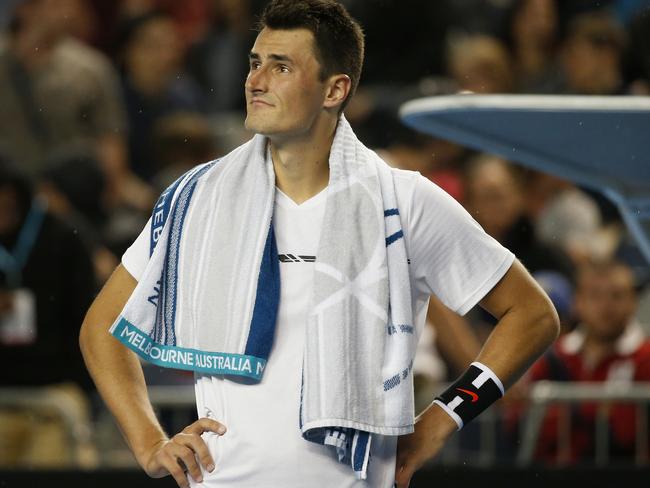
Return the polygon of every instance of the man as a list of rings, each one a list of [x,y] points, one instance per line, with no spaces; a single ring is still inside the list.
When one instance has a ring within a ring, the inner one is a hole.
[[[258,135],[217,163],[201,166],[161,198],[159,212],[129,251],[89,311],[79,338],[90,371],[142,468],[153,478],[171,474],[181,486],[224,486],[355,486],[406,487],[413,473],[436,454],[448,436],[464,422],[460,413],[496,396],[498,383],[511,384],[557,336],[558,324],[552,305],[511,253],[487,236],[456,202],[417,173],[392,170],[357,141],[341,112],[358,84],[363,56],[362,30],[341,5],[330,0],[276,1],[269,4],[261,19],[261,29],[250,54],[250,69],[245,86],[247,105],[246,127]],[[428,298],[434,293],[454,311],[464,313],[478,301],[501,320],[478,358],[480,374],[472,373],[481,397],[466,384],[467,398],[444,394],[419,417],[412,433],[413,417],[411,375],[413,347],[425,320]],[[162,352],[171,351],[186,364],[197,358],[203,365],[195,377],[199,420],[170,439],[161,429],[150,405],[138,360],[106,333],[113,322],[112,333],[130,347],[163,363]],[[201,372],[214,367],[213,356],[224,369],[256,380]],[[175,210],[169,210],[171,224],[161,227],[171,193],[178,194]],[[185,275],[186,289],[178,288],[178,297],[163,294],[161,287],[172,288]],[[139,314],[153,328],[149,335],[133,325]],[[251,341],[251,336],[271,331],[273,343]],[[181,251],[178,268],[163,265]],[[344,411],[344,416],[326,415],[333,407]],[[181,230],[196,239],[172,238]],[[187,199],[193,203],[183,224]],[[349,263],[342,271],[329,263]],[[242,218],[240,206],[253,209]],[[256,264],[239,256],[255,255]],[[351,463],[358,478],[340,460]],[[262,379],[249,372],[252,363]],[[215,342],[224,349],[202,347]]]
[[[56,156],[74,151],[87,150],[97,157],[109,185],[112,204],[125,203],[139,209],[148,209],[153,196],[147,186],[133,175],[129,167],[123,131],[125,127],[125,115],[117,75],[110,63],[101,53],[70,37],[65,30],[69,19],[59,2],[51,0],[22,0],[16,3],[6,37],[0,44],[0,99],[3,109],[0,113],[0,145],[13,160],[20,162],[22,170],[32,179],[38,179]]]
[[[92,300],[96,283],[90,254],[74,228],[48,212],[34,196],[28,180],[12,167],[10,162],[0,156],[0,387],[41,387],[52,396],[65,398],[75,408],[70,412],[81,425],[88,420],[89,407],[85,392],[92,390],[92,383],[85,369],[76,338],[79,323]],[[6,468],[19,465],[60,466],[66,463],[72,446],[66,441],[64,423],[57,417],[34,425],[30,412],[3,408],[0,413],[0,465]]]
[[[608,10],[581,13],[574,16],[566,27],[566,34],[559,45],[559,66],[540,88],[543,93],[558,93],[592,95],[612,95],[621,94],[626,91],[623,74],[623,55],[627,42],[625,31]]]
[[[572,278],[572,263],[560,248],[547,245],[539,241],[535,234],[534,226],[526,212],[525,200],[526,196],[526,186],[511,164],[501,158],[485,154],[481,154],[471,161],[465,173],[465,207],[486,232],[515,254],[532,273],[549,270],[560,272],[568,278]]]
[[[627,265],[614,261],[584,264],[578,271],[575,308],[579,325],[575,330],[563,336],[551,351],[533,366],[530,373],[531,381],[547,380],[556,381],[615,383],[629,383],[637,381],[650,381],[650,341],[646,338],[642,328],[635,320],[636,298],[633,273]],[[572,410],[570,446],[567,453],[571,461],[594,460],[596,407],[593,403],[585,403]],[[632,459],[636,441],[638,413],[633,404],[623,405],[613,405],[609,416],[610,440],[610,455]],[[562,412],[551,408],[543,426],[536,456],[550,460],[557,459],[557,423]]]

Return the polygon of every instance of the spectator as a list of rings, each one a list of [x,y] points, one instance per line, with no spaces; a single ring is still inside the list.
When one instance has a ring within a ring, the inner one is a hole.
[[[514,0],[448,0],[443,2],[448,12],[448,23],[455,29],[470,33],[483,33],[491,35],[497,34],[500,26],[507,15]]]
[[[633,18],[629,28],[630,41],[628,44],[628,50],[626,54],[627,76],[630,86],[630,93],[634,95],[650,95],[650,8],[646,8],[640,12]]]
[[[116,256],[107,248],[107,243],[111,241],[105,237],[105,228],[109,219],[106,206],[107,194],[106,182],[97,162],[90,154],[80,153],[70,153],[57,158],[43,176],[38,186],[39,197],[46,200],[49,212],[72,225],[76,229],[86,248],[91,251],[96,276],[100,286],[106,281],[118,263]]]
[[[94,296],[95,284],[92,264],[88,253],[74,230],[46,212],[39,202],[33,199],[29,183],[3,162],[0,169],[0,387],[15,386],[47,387],[72,399],[82,421],[87,420],[87,407],[83,389],[91,389],[92,385],[83,365],[77,339],[78,331],[86,309]],[[32,463],[39,465],[56,464],[66,459],[67,445],[48,444],[50,437],[44,432],[55,431],[54,438],[62,439],[62,425],[43,425],[26,420],[23,412],[4,412],[0,413],[0,447],[9,448],[9,452],[1,450],[0,462]],[[48,451],[34,448],[44,444]]]
[[[505,36],[513,57],[517,89],[523,92],[533,92],[537,90],[541,82],[549,77],[551,72],[554,68],[559,32],[559,26],[556,0],[516,0],[511,8],[506,20],[506,29]]]
[[[33,200],[29,184],[6,166],[0,167],[0,216],[0,240],[2,252],[2,271],[5,277],[6,290],[23,290],[32,296],[35,307],[36,324],[21,323],[20,340],[13,340],[14,336],[3,329],[1,362],[3,366],[0,375],[3,385],[38,385],[67,380],[89,385],[79,353],[75,336],[87,307],[94,295],[95,285],[92,265],[87,251],[74,230],[58,219],[48,214],[38,201]],[[15,368],[16,364],[48,365],[46,367]],[[22,328],[29,329],[30,333],[24,333]]]
[[[481,94],[500,93],[511,93],[514,89],[514,75],[510,56],[504,44],[495,37],[484,35],[475,35],[457,34],[450,37],[447,54],[449,75],[456,81],[459,89]]]
[[[99,20],[90,0],[58,0],[57,7],[60,13],[65,19],[65,30],[67,34],[89,45],[95,47],[99,41],[98,36],[101,32]]]
[[[188,57],[189,69],[199,83],[206,94],[209,113],[238,110],[243,110],[245,106],[244,92],[241,88],[249,68],[248,59],[248,52],[254,40],[254,32],[250,28],[252,14],[250,0],[216,0],[211,2],[211,25],[206,35],[193,46]]]
[[[412,171],[417,171],[435,183],[458,201],[463,199],[462,177],[460,169],[467,151],[463,148],[448,141],[423,134],[407,127],[399,120],[395,109],[384,109],[374,108],[366,117],[362,123],[358,124],[357,132],[361,140],[367,145],[380,153],[382,157],[392,166]]]
[[[626,33],[611,15],[604,11],[597,11],[579,14],[568,24],[567,33],[561,44],[559,54],[559,76],[541,90],[551,93],[594,95],[612,95],[624,93],[622,63],[622,58],[626,42]]]
[[[155,170],[151,137],[154,124],[161,117],[177,111],[200,111],[202,103],[200,90],[190,77],[182,73],[184,51],[179,34],[172,18],[162,12],[152,11],[130,19],[122,25],[120,39],[123,73],[123,87],[129,122],[129,154],[135,171],[142,179],[150,180]]]
[[[176,113],[159,119],[154,126],[152,137],[155,159],[157,163],[153,180],[154,187],[161,192],[169,186],[179,177],[198,164],[215,159],[219,153],[215,139],[208,122],[204,117],[198,114],[186,113]]]
[[[629,383],[637,381],[650,381],[650,341],[646,338],[640,325],[633,319],[636,307],[636,296],[633,275],[629,267],[619,262],[607,261],[584,265],[579,269],[575,299],[575,308],[579,324],[574,331],[560,338],[553,349],[535,364],[530,372],[530,381],[549,380],[558,381],[612,383]],[[608,418],[610,434],[610,456],[632,460],[635,445],[637,425],[637,412],[634,405],[611,405]],[[570,461],[574,462],[593,459],[595,444],[595,422],[598,408],[592,403],[585,403],[571,410]],[[540,440],[537,447],[537,458],[544,460],[557,459],[558,441],[558,423],[561,412],[556,408],[550,409],[542,427]]]
[[[184,45],[188,45],[200,38],[209,27],[209,15],[212,3],[220,0],[186,0],[182,2],[175,0],[122,0],[118,2],[106,2],[102,0],[93,0],[96,5],[115,3],[118,16],[123,19],[134,18],[155,10],[159,10],[172,17],[178,29],[179,34]]]
[[[521,176],[516,169],[500,158],[482,154],[469,163],[465,176],[465,204],[467,209],[485,230],[489,234],[517,255],[517,256],[532,273],[543,270],[555,270],[572,280],[572,265],[570,259],[558,248],[543,244],[537,238],[533,224],[526,214],[524,194],[524,183]]]
[[[569,182],[550,175],[533,171],[528,171],[527,200],[530,216],[534,220],[538,238],[546,244],[558,246],[576,263],[611,256],[618,240],[613,231],[607,232],[603,227],[600,211],[596,202],[587,194]]]
[[[0,49],[0,144],[13,160],[19,161],[24,172],[34,179],[45,170],[46,159],[53,154],[82,146],[97,154],[116,200],[125,200],[144,207],[149,205],[149,201],[143,202],[141,189],[131,177],[126,158],[123,132],[125,125],[124,113],[116,74],[107,59],[97,51],[67,36],[65,26],[65,13],[54,0],[24,0],[17,5],[9,28],[7,41]]]

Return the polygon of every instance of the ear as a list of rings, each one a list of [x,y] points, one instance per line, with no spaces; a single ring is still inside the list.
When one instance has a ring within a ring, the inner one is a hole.
[[[330,76],[326,83],[326,87],[325,98],[323,104],[324,108],[335,108],[341,105],[347,98],[350,92],[351,86],[351,80],[349,76],[344,74],[339,74]]]

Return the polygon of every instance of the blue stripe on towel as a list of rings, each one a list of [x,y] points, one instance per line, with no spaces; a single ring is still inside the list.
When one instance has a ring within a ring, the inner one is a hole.
[[[184,223],[193,193],[196,187],[196,175],[181,192],[179,196],[173,212],[170,232],[170,236],[165,265],[166,275],[166,285],[167,294],[165,302],[165,343],[169,345],[176,345],[175,330],[176,307],[178,288],[178,261],[180,252],[181,238]]]
[[[178,258],[180,251],[184,221],[195,189],[199,178],[218,161],[214,161],[203,166],[193,174],[181,190],[172,210],[171,219],[164,265],[161,280],[161,287],[160,298],[156,315],[156,323],[154,327],[154,337],[156,341],[166,345],[176,345],[175,328],[176,306],[178,283]]]
[[[152,255],[156,246],[158,240],[168,216],[172,200],[178,186],[185,175],[179,177],[179,178],[161,194],[154,207],[151,218],[150,241],[150,256]]]
[[[245,354],[267,359],[272,346],[280,297],[280,276],[278,254],[274,233],[273,222],[271,222],[264,249],[258,280],[256,297]]]
[[[357,431],[357,435],[356,444],[353,455],[353,462],[352,466],[355,472],[359,472],[363,470],[366,453],[370,436],[369,432],[363,431]]]
[[[404,231],[400,230],[386,238],[386,245],[387,247],[399,239],[403,237],[403,232]]]
[[[391,208],[393,209],[388,209],[384,210],[384,216],[386,217],[395,215],[399,215],[399,211],[398,208]]]

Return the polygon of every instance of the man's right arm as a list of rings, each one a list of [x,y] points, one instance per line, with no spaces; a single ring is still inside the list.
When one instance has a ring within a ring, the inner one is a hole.
[[[205,469],[211,472],[215,465],[201,434],[206,431],[223,434],[226,428],[216,421],[205,418],[198,420],[170,439],[160,426],[148,397],[143,371],[137,356],[109,334],[109,329],[120,313],[138,283],[120,264],[106,283],[86,314],[80,333],[80,346],[87,367],[103,399],[116,419],[129,446],[139,463],[150,477],[161,477],[171,474],[180,486],[189,486],[182,464],[196,481],[201,481],[201,470],[196,461],[196,457]]]

